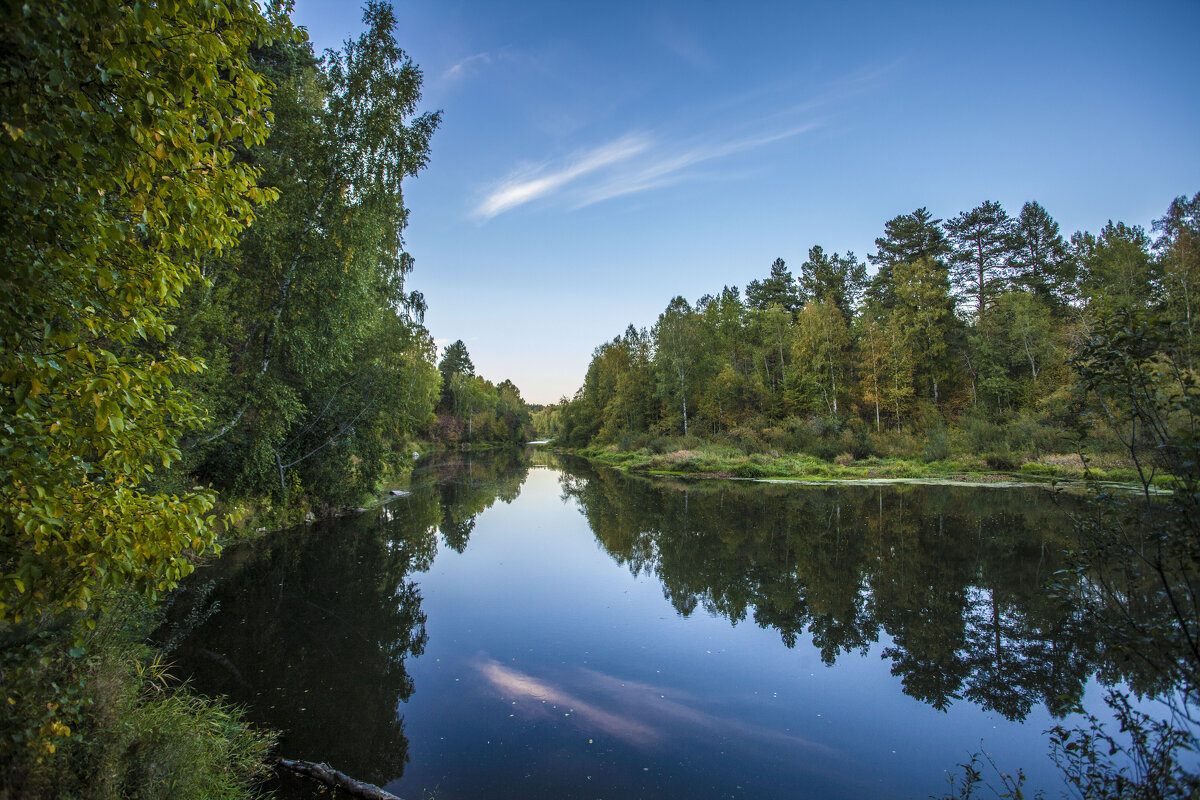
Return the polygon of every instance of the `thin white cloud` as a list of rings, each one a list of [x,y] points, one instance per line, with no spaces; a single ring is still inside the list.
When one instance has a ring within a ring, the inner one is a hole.
[[[492,59],[491,55],[487,52],[482,52],[467,57],[456,63],[443,72],[439,79],[445,82],[453,81],[463,77],[467,74],[468,70],[477,64],[486,65],[491,63]]]
[[[721,142],[710,142],[694,146],[679,152],[665,152],[660,154],[657,159],[631,170],[618,174],[587,192],[575,207],[583,207],[609,199],[665,186],[678,182],[688,177],[683,171],[687,168],[705,162],[725,157],[803,134],[817,128],[819,123],[812,122],[767,134]]]
[[[567,202],[571,208],[581,208],[609,199],[662,187],[695,177],[688,168],[801,135],[818,127],[818,121],[806,123],[757,135],[733,138],[700,140],[679,144],[661,144],[652,142],[649,136],[630,134],[610,143],[576,155],[567,163],[556,168],[549,162],[523,169],[493,187],[471,214],[478,222],[485,222],[500,214],[539,199],[567,191]],[[584,180],[604,170],[607,174],[589,184]]]
[[[627,160],[646,151],[651,144],[646,137],[638,135],[627,135],[615,141],[575,156],[569,164],[556,170],[547,172],[549,163],[526,169],[504,181],[490,191],[474,212],[475,218],[485,221],[514,208],[556,192],[571,182],[605,167]]]

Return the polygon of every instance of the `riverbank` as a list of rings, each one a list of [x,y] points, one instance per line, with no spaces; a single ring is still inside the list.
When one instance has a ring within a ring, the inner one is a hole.
[[[691,447],[666,448],[656,453],[644,448],[632,451],[623,451],[614,446],[584,448],[568,451],[593,462],[635,473],[734,479],[785,480],[813,482],[848,482],[929,481],[997,485],[1089,481],[1135,486],[1142,485],[1137,471],[1133,465],[1114,457],[1090,457],[1086,463],[1078,454],[1051,454],[1007,468],[992,467],[983,458],[967,456],[944,460],[924,461],[915,459],[870,457],[856,460],[846,454],[830,461],[802,453],[745,453],[734,447],[704,443],[697,446],[693,443]],[[1159,476],[1154,483],[1166,483],[1166,476]]]

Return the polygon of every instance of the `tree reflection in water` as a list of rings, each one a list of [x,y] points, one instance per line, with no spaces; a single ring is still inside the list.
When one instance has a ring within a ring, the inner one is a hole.
[[[662,583],[665,596],[685,617],[699,607],[737,623],[749,617],[762,627],[775,628],[789,649],[806,633],[828,666],[849,651],[865,652],[885,634],[889,641],[882,651],[907,694],[943,710],[960,698],[1019,721],[1039,702],[1060,716],[1081,698],[1086,681],[1101,665],[1103,651],[1092,623],[1068,593],[1050,591],[1046,584],[1064,565],[1062,550],[1072,540],[1074,497],[1048,503],[1042,489],[1005,490],[929,485],[810,487],[725,482],[648,480],[572,461],[562,480],[563,494],[578,502],[598,540],[612,557],[635,573],[652,572]]]
[[[562,499],[579,507],[606,554],[635,574],[654,574],[670,604],[684,617],[699,609],[737,623],[748,620],[775,630],[788,648],[808,640],[830,666],[848,653],[881,652],[907,694],[942,710],[961,699],[1019,721],[1039,704],[1060,715],[1079,700],[1091,675],[1144,687],[1152,683],[1098,635],[1101,625],[1084,614],[1078,595],[1089,591],[1087,574],[1066,571],[1070,584],[1053,593],[1047,587],[1066,565],[1061,551],[1073,541],[1077,497],[1048,502],[1045,491],[921,486],[810,487],[733,482],[644,479],[537,452],[533,466],[559,468]],[[200,691],[225,694],[246,705],[255,722],[284,732],[280,752],[288,757],[326,761],[356,777],[382,785],[401,779],[409,756],[402,706],[415,690],[405,662],[426,647],[425,619],[415,574],[428,569],[440,545],[460,553],[468,547],[477,515],[497,502],[516,500],[531,464],[527,455],[504,453],[449,455],[417,468],[409,494],[371,513],[284,532],[228,553],[214,567],[197,573],[177,605],[177,625],[197,602],[219,603],[219,611],[197,627],[172,657]],[[526,685],[540,676],[502,661],[484,661],[483,677],[491,685]]]
[[[499,499],[509,502],[518,495],[528,467],[519,454],[503,452],[484,456],[458,455],[433,460],[414,472],[411,493],[388,502],[376,512],[283,531],[228,552],[215,566],[196,573],[174,605],[173,622],[158,633],[161,642],[188,617],[203,618],[198,602],[216,610],[187,636],[172,655],[178,673],[203,693],[223,694],[246,707],[254,723],[283,732],[279,752],[290,758],[324,761],[357,778],[382,785],[401,777],[409,757],[401,706],[415,690],[405,666],[407,657],[421,655],[427,640],[420,594],[411,574],[428,569],[435,554],[439,532],[447,546],[460,551],[465,548],[476,515]]]

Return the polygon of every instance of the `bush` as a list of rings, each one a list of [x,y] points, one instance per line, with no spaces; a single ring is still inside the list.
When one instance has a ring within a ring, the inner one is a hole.
[[[973,454],[982,454],[994,450],[1001,445],[1007,447],[1006,433],[1003,426],[989,420],[973,417],[963,420],[962,429],[965,436],[967,449]]]
[[[239,711],[220,702],[196,696],[170,678],[162,656],[141,643],[159,618],[153,609],[129,597],[112,601],[113,612],[101,618],[95,631],[86,635],[70,629],[43,632],[22,646],[2,641],[5,694],[0,747],[0,797],[146,798],[237,798],[249,796],[252,786],[268,776],[267,757],[275,737],[246,725]]]
[[[926,462],[943,461],[949,459],[951,454],[950,437],[946,427],[940,423],[927,430],[925,444],[922,456]]]
[[[665,453],[672,449],[672,444],[669,439],[660,436],[650,439],[646,446],[650,453],[656,455],[660,455]]]
[[[743,478],[759,478],[766,477],[768,473],[762,467],[755,463],[748,461],[739,464],[733,468],[732,472],[736,477]]]
[[[987,453],[983,457],[985,462],[989,468],[1000,470],[1015,470],[1020,466],[1019,459],[1015,456],[1006,447],[1001,449],[997,449]]]
[[[766,446],[763,440],[756,432],[749,428],[739,426],[730,430],[728,436],[731,442],[745,454],[759,453],[765,450]],[[763,431],[763,437],[769,437],[769,431],[779,429],[768,429]]]

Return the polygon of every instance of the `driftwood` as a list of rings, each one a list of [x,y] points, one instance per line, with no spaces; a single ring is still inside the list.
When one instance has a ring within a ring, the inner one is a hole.
[[[359,781],[322,763],[281,759],[277,762],[281,767],[316,780],[329,786],[341,789],[348,793],[366,800],[402,800],[396,796],[372,784]]]

